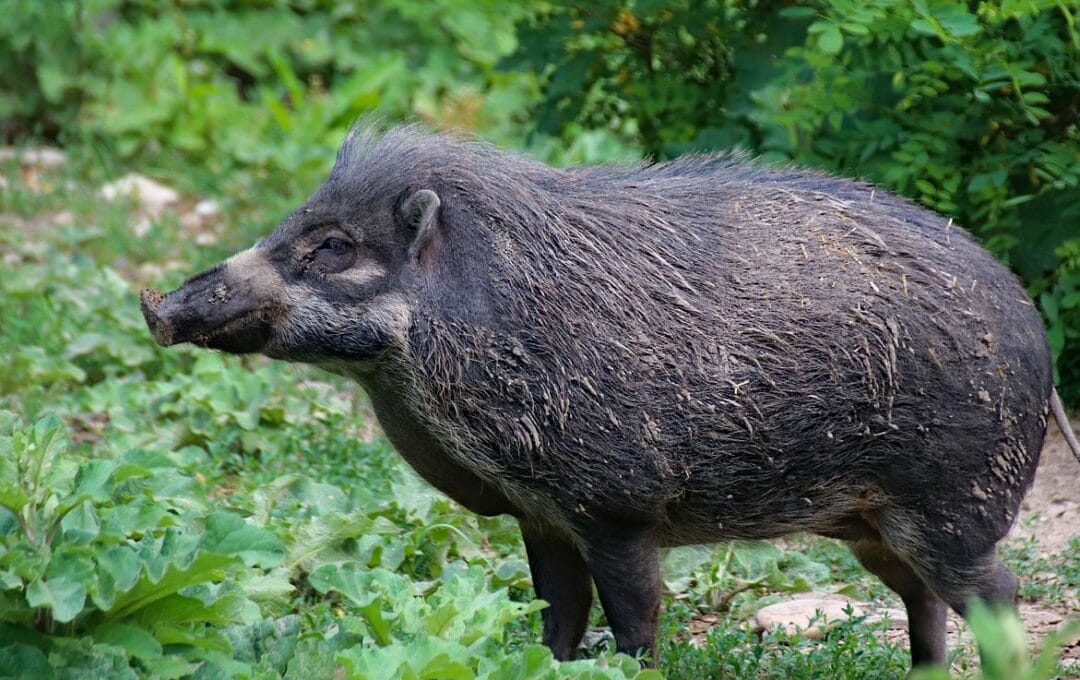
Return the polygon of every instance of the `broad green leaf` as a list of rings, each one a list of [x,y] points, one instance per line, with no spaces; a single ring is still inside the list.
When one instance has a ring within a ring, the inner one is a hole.
[[[28,584],[26,592],[26,599],[29,606],[36,608],[46,608],[51,609],[54,620],[63,623],[70,621],[82,611],[86,597],[86,591],[83,584],[60,575],[47,581],[43,579],[38,579]]]
[[[98,536],[100,529],[100,522],[94,506],[88,499],[77,505],[63,517],[60,524],[66,540],[78,543],[88,543]]]
[[[0,570],[0,590],[4,590],[21,588],[23,585],[23,581],[18,575],[11,571],[7,570]]]
[[[267,619],[245,626],[229,626],[224,632],[231,643],[235,659],[250,663],[261,663],[282,673],[287,667],[295,650],[301,627],[299,615],[290,615],[277,619]]]
[[[68,445],[61,422],[55,414],[50,414],[38,420],[30,430],[25,429],[12,434],[12,451],[17,460],[22,461],[20,465],[24,477],[17,482],[25,491],[30,500],[40,504],[52,493],[62,493],[77,469],[72,463],[66,463],[59,458]],[[15,500],[14,495],[8,493],[9,500]]]
[[[472,680],[475,676],[468,663],[470,655],[467,649],[459,644],[428,636],[419,636],[405,645],[395,645],[387,647],[356,647],[339,654],[337,659],[347,670],[351,678],[367,680],[390,680],[394,678],[408,677],[426,680]]]
[[[832,55],[838,54],[843,48],[844,39],[839,27],[835,25],[831,24],[824,29],[818,38],[818,46],[824,53]]]
[[[669,592],[678,593],[687,592],[694,577],[694,572],[714,559],[715,552],[701,547],[682,547],[669,550],[664,556],[661,564],[664,583]]]
[[[79,467],[75,481],[74,494],[84,496],[97,503],[103,502],[109,499],[111,495],[111,489],[109,488],[110,476],[116,467],[116,462],[112,460],[90,460],[82,463]]]
[[[253,600],[259,602],[263,601],[272,602],[280,601],[288,597],[296,590],[291,581],[291,571],[281,567],[277,567],[268,572],[258,572],[250,575],[246,578],[241,579],[240,583],[245,593]]]
[[[388,645],[392,638],[391,623],[393,619],[415,611],[417,607],[406,607],[412,597],[410,584],[402,577],[382,569],[369,570],[357,562],[348,562],[341,564],[327,564],[320,567],[308,577],[309,583],[320,592],[337,591],[346,597],[358,608],[379,644]]]
[[[125,592],[131,589],[138,579],[142,566],[136,551],[128,545],[122,545],[111,548],[105,549],[99,548],[96,558],[100,568],[112,577],[115,589],[120,592]]]
[[[957,37],[966,37],[974,35],[981,30],[976,17],[968,11],[963,5],[955,4],[950,4],[935,13],[935,18],[948,33]]]
[[[65,349],[64,358],[71,359],[90,353],[102,350],[104,348],[108,348],[113,339],[102,333],[89,332],[81,334],[69,343]]]
[[[120,621],[176,593],[184,587],[224,578],[224,567],[235,563],[237,559],[231,556],[204,552],[199,554],[184,568],[166,567],[159,578],[153,580],[145,573],[130,590],[117,596],[113,608],[106,614],[105,621]]]
[[[520,654],[509,655],[499,663],[498,667],[490,668],[483,677],[487,680],[496,680],[500,678],[515,678],[521,680],[539,680],[550,677],[556,663],[550,649],[546,646],[534,644],[528,644],[521,650]]]
[[[978,642],[982,670],[990,678],[1014,678],[1021,677],[1029,662],[1023,624],[1014,611],[994,610],[979,602],[972,603],[969,619],[969,624]]]
[[[13,680],[47,680],[56,676],[45,654],[37,648],[24,643],[15,643],[0,647],[0,671],[5,679],[9,678]]]
[[[6,481],[0,481],[0,504],[14,512],[19,512],[29,501],[29,497],[20,486],[12,482]]]
[[[72,83],[71,74],[65,72],[57,63],[42,63],[37,70],[37,76],[43,93],[48,100],[54,103],[60,103],[66,88]]]
[[[198,663],[188,661],[177,655],[166,655],[154,659],[145,665],[154,678],[162,680],[175,680],[193,676],[200,667]]]
[[[357,538],[370,534],[374,529],[374,521],[366,514],[360,510],[345,514],[333,512],[317,516],[313,519],[293,527],[290,536],[291,541],[287,550],[286,567],[293,568],[307,565],[321,553],[346,539]]]
[[[338,564],[323,564],[308,576],[308,580],[312,587],[322,593],[337,591],[360,607],[366,607],[383,593],[391,593],[403,598],[411,595],[411,587],[404,577],[382,569],[368,569],[360,563],[352,561]]]
[[[121,647],[132,656],[146,662],[160,658],[162,654],[162,645],[145,629],[131,624],[110,622],[93,628],[91,633],[96,641]]]
[[[741,542],[731,546],[734,561],[742,568],[746,578],[753,579],[764,577],[773,573],[781,554],[777,547],[764,541],[756,541],[752,542]]]
[[[214,511],[206,518],[206,529],[202,542],[202,549],[207,551],[240,556],[248,566],[274,567],[283,560],[285,553],[284,548],[279,539],[271,532],[249,524],[236,514],[220,511]]]
[[[170,624],[159,624],[154,627],[155,638],[166,648],[170,646],[187,646],[205,650],[211,650],[216,652],[231,653],[231,646],[228,640],[219,628],[208,626],[203,627],[181,626],[174,626]]]

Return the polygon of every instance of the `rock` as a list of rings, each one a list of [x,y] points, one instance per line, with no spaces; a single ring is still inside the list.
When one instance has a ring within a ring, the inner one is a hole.
[[[173,189],[141,175],[133,173],[103,186],[100,191],[101,196],[107,200],[115,200],[120,197],[129,197],[137,201],[141,210],[150,215],[159,215],[165,208],[178,202],[180,198],[179,194]]]
[[[67,156],[63,151],[52,147],[42,147],[22,149],[11,147],[0,148],[0,162],[14,158],[18,160],[21,166],[42,169],[53,169],[67,162]]]
[[[701,614],[692,618],[688,624],[687,631],[690,635],[688,641],[691,647],[700,648],[706,647],[708,632],[714,627],[719,624],[719,617],[712,614]]]
[[[614,643],[614,637],[610,629],[606,628],[590,628],[585,632],[579,645],[579,649],[588,650],[592,650],[601,645]]]
[[[809,595],[763,607],[756,612],[753,618],[754,629],[759,632],[772,628],[781,628],[789,634],[800,634],[809,639],[821,639],[829,628],[837,622],[849,618],[846,608],[851,607],[851,616],[861,616],[867,613],[869,605],[838,595],[821,596]],[[810,620],[814,620],[812,628]]]
[[[71,211],[63,210],[44,217],[43,221],[52,226],[58,226],[60,227],[74,225],[75,219],[74,215]]]
[[[180,218],[180,226],[187,232],[195,232],[201,229],[203,225],[203,222],[201,218],[193,212],[183,214]]]
[[[216,217],[220,214],[220,209],[216,202],[204,199],[198,202],[194,207],[192,212],[204,221],[208,221]]]
[[[185,212],[180,218],[180,225],[186,233],[194,235],[194,240],[197,245],[204,246],[215,244],[218,240],[218,236],[212,229],[214,223],[220,219],[220,211],[217,204],[213,201],[204,199],[195,204],[190,211]]]
[[[132,233],[139,238],[145,237],[149,232],[152,226],[152,221],[146,218],[142,218],[134,221],[132,225]]]

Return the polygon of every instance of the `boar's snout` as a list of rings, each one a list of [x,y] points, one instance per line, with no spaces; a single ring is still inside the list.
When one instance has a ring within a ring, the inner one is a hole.
[[[190,279],[178,289],[165,295],[154,289],[143,289],[140,294],[140,307],[145,320],[156,342],[165,347],[185,342],[233,353],[254,353],[264,351],[273,334],[273,322],[281,314],[277,307],[267,303],[252,285],[239,285],[227,274],[225,266],[218,266]]]
[[[160,309],[164,295],[156,289],[143,289],[140,293],[140,307],[144,318],[156,342],[163,347],[167,347],[173,344],[173,336],[171,327],[166,319],[161,316]]]

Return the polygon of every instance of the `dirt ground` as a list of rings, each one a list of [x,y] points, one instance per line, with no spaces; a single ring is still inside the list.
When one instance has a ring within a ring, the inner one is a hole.
[[[1007,541],[1020,541],[1033,535],[1040,554],[1056,553],[1064,549],[1072,538],[1080,536],[1080,464],[1073,455],[1058,428],[1052,422],[1042,453],[1034,485],[1023,503],[1019,520]],[[1030,639],[1034,643],[1060,626],[1066,618],[1080,618],[1080,593],[1072,592],[1064,603],[1052,606],[1028,602],[1021,603],[1020,611]],[[1080,634],[1075,634],[1063,652],[1064,658],[1080,660]],[[1074,431],[1080,432],[1080,421],[1074,418],[1072,425]]]
[[[1010,536],[1010,540],[1034,535],[1037,543],[1043,553],[1059,552],[1067,546],[1071,538],[1080,536],[1080,464],[1072,454],[1056,424],[1051,423],[1033,488],[1024,500],[1020,520]],[[1080,420],[1074,419],[1072,424],[1073,430],[1080,433]],[[1037,519],[1032,522],[1033,515],[1038,515]]]

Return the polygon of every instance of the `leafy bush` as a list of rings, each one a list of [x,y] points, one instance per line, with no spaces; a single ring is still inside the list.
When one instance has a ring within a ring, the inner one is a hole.
[[[324,170],[342,136],[359,114],[374,111],[395,118],[414,116],[459,127],[505,128],[529,90],[529,80],[495,72],[495,61],[514,47],[514,24],[523,7],[493,2],[380,0],[376,2],[335,2],[328,0],[175,0],[165,3],[118,0],[47,2],[13,0],[4,13],[12,19],[0,25],[0,70],[12,75],[0,99],[0,129],[10,138],[38,132],[72,142],[84,139],[104,143],[123,159],[164,151],[204,162],[216,176],[245,167],[276,183],[310,182]]]
[[[579,126],[603,127],[661,159],[692,149],[743,146],[771,161],[792,161],[878,182],[958,220],[1022,275],[1044,311],[1064,393],[1080,404],[1080,296],[1077,291],[1080,244],[1080,69],[1080,36],[1073,4],[1049,2],[968,3],[957,0],[819,0],[782,8],[764,3],[689,2],[629,2],[606,0],[586,5],[552,5],[520,33],[520,46],[510,64],[541,73],[543,97],[535,108],[536,126],[546,133],[572,138]]]
[[[68,665],[51,659],[52,655],[81,657],[100,644],[114,672],[133,676],[132,663],[168,677],[190,674],[195,662],[208,660],[230,647],[221,630],[227,626],[257,624],[262,618],[255,600],[263,593],[292,589],[287,581],[275,582],[260,570],[279,564],[285,555],[281,542],[270,532],[250,525],[235,514],[213,509],[189,476],[181,473],[174,456],[135,449],[115,459],[87,460],[65,455],[66,438],[58,419],[49,416],[29,427],[17,427],[0,440],[0,624],[6,644],[0,654],[19,659],[29,668]],[[87,635],[93,643],[78,640]]]
[[[471,521],[411,482],[396,485],[394,502],[369,514],[338,488],[291,474],[253,492],[248,519],[233,511],[216,509],[194,469],[206,462],[203,450],[191,446],[171,452],[135,449],[114,458],[86,458],[68,451],[64,428],[54,415],[27,426],[0,412],[0,659],[35,677],[209,677],[322,677],[341,667],[349,678],[439,677],[462,678],[545,677],[660,678],[627,657],[604,656],[606,667],[590,662],[558,664],[543,646],[506,647],[509,626],[545,606],[540,601],[518,602],[509,595],[527,585],[527,570],[519,557],[486,557],[477,551],[478,528],[453,525]],[[288,612],[298,575],[311,592],[342,600],[337,615],[300,639],[301,618]],[[464,541],[432,540],[432,529],[447,529]],[[468,554],[488,568],[461,561]],[[487,532],[494,541],[501,535],[496,525]],[[449,523],[432,520],[450,511]]]

